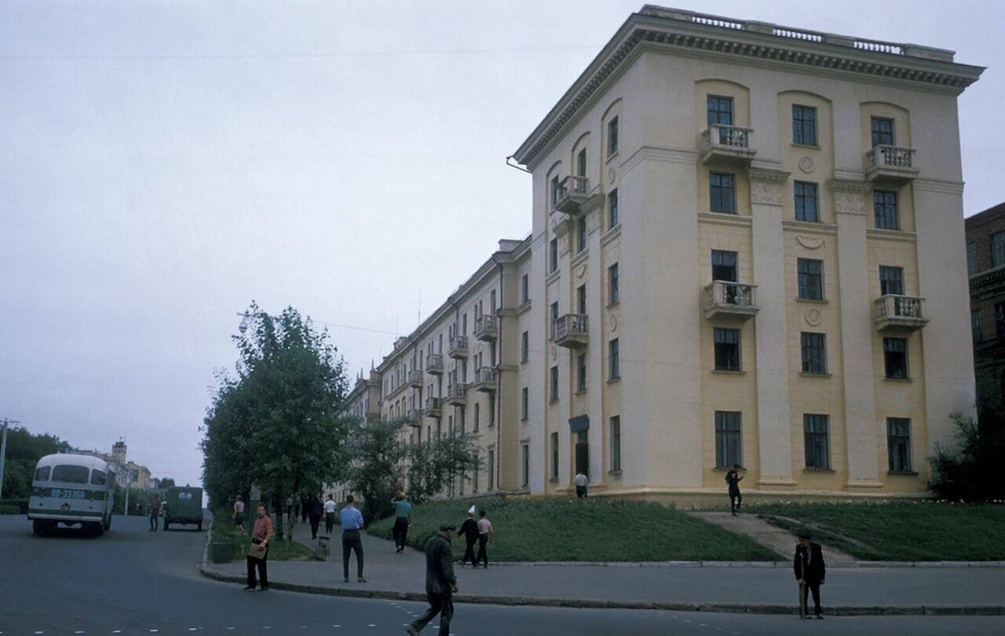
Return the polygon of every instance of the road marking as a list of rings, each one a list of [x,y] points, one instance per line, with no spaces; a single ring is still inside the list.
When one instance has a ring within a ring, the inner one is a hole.
[[[114,634],[118,634],[122,632],[122,630],[120,629],[118,630],[113,630],[112,633]]]
[[[377,625],[373,624],[369,624],[368,626],[369,628],[373,628]]]

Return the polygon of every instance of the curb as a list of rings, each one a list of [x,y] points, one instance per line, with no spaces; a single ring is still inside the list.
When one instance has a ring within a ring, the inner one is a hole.
[[[506,562],[496,561],[492,563],[492,567],[510,567],[514,566],[529,567],[547,566],[560,567],[665,568],[673,567],[692,568],[792,568],[791,560],[784,561],[691,561],[643,562],[539,562]],[[1005,568],[1005,561],[903,561],[855,561],[844,563],[828,564],[829,569],[888,568]]]
[[[687,603],[636,601],[610,601],[575,599],[561,599],[513,596],[469,596],[461,594],[454,596],[454,601],[458,603],[510,606],[529,606],[575,608],[652,610],[715,613],[732,613],[782,615],[797,615],[797,608],[783,605],[752,605],[721,603]],[[823,609],[827,616],[922,615],[969,616],[1005,616],[1005,606],[920,606],[886,607],[875,606],[871,607],[831,607]],[[304,585],[270,581],[270,588],[294,592],[337,597],[426,602],[428,597],[424,593],[353,589]],[[201,574],[216,581],[230,583],[246,583],[243,577],[223,574],[214,570],[204,563],[199,569]]]

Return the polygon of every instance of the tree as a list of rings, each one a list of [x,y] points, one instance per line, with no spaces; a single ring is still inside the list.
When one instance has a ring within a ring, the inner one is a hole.
[[[316,330],[309,318],[305,319],[291,306],[275,317],[264,313],[253,302],[246,313],[240,334],[232,337],[239,352],[235,378],[223,372],[217,376],[220,382],[204,423],[204,480],[211,499],[217,503],[231,500],[235,494],[247,492],[253,483],[273,502],[273,510],[291,494],[319,491],[322,483],[341,479],[343,462],[339,461],[347,431],[348,418],[345,409],[348,381],[342,359],[329,341],[327,332]]]
[[[947,448],[937,443],[935,455],[931,459],[932,475],[927,486],[940,498],[955,501],[993,501],[1005,499],[1005,481],[1000,478],[1001,465],[1005,465],[1005,435],[1001,426],[986,425],[979,427],[972,417],[956,413],[950,416],[956,427],[954,434],[955,446]]]
[[[71,445],[55,436],[46,434],[32,434],[24,427],[13,427],[8,430],[8,441],[2,491],[4,499],[27,499],[30,495],[32,481],[37,461],[45,455],[71,451]]]
[[[172,478],[161,478],[159,482],[160,489],[165,489],[175,487],[175,480]]]

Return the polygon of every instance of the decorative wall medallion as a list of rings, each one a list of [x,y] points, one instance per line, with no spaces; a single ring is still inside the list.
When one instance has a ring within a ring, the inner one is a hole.
[[[822,314],[817,308],[811,308],[806,310],[804,317],[807,324],[814,327],[818,326],[822,320]]]
[[[584,263],[578,266],[575,271],[577,278],[582,279],[586,272],[586,264]]]
[[[799,169],[803,172],[808,174],[813,172],[815,168],[815,164],[813,159],[808,156],[804,156],[799,159],[798,164]]]
[[[551,358],[553,361],[557,359],[557,348],[553,345],[551,348]]]
[[[823,237],[810,235],[797,235],[796,238],[797,242],[803,247],[807,249],[815,250],[825,245],[825,240]]]
[[[612,184],[615,182],[616,176],[616,172],[615,170],[612,166],[608,171],[608,178],[610,183]]]
[[[618,324],[618,320],[617,315],[612,313],[609,317],[609,324],[611,332],[615,332],[617,328]]]

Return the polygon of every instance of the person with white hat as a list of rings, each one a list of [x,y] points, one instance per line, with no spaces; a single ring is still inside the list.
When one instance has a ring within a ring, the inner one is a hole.
[[[468,511],[467,519],[462,524],[459,534],[465,538],[466,544],[466,548],[461,562],[462,568],[465,563],[470,562],[474,568],[477,564],[475,558],[474,546],[478,540],[479,534],[477,523],[474,518],[476,509],[473,504]]]

